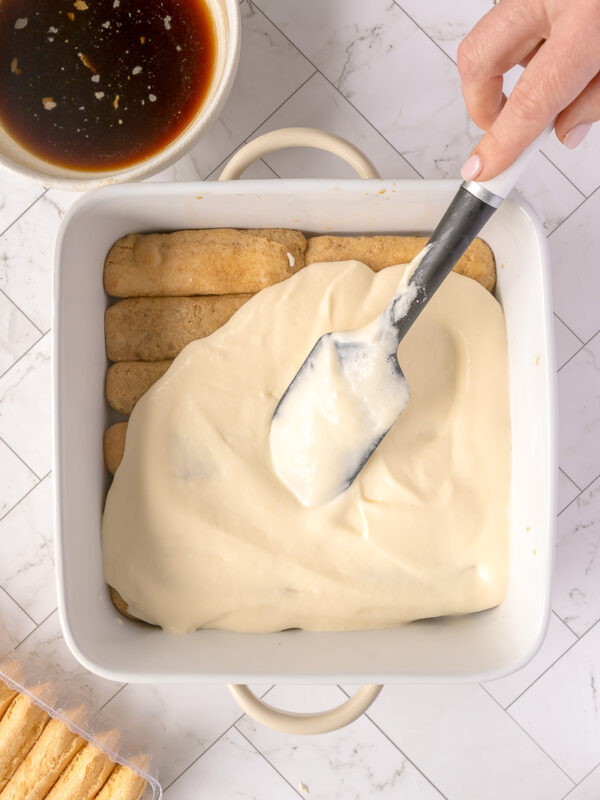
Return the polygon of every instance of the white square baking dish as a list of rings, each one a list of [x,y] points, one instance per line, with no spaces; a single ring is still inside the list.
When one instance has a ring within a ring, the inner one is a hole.
[[[153,184],[104,187],[81,197],[64,220],[57,243],[55,297],[55,456],[58,590],[60,615],[66,640],[78,660],[89,670],[116,681],[143,682],[168,681],[314,683],[367,683],[477,681],[502,676],[524,665],[541,645],[549,617],[555,517],[556,441],[555,376],[548,257],[544,232],[529,206],[513,193],[487,224],[481,236],[492,246],[498,265],[497,296],[504,308],[508,333],[512,427],[512,479],[510,521],[510,587],[501,607],[467,616],[424,621],[389,629],[360,632],[318,633],[297,630],[278,634],[241,634],[207,629],[179,637],[123,619],[112,606],[103,579],[100,543],[100,523],[107,481],[103,460],[102,435],[110,420],[103,393],[106,364],[102,318],[107,302],[102,283],[103,260],[112,242],[126,233],[214,227],[290,227],[313,233],[430,233],[458,187],[455,181],[325,180],[276,180],[215,183]]]

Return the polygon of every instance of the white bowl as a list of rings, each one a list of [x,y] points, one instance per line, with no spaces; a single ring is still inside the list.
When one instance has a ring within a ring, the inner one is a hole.
[[[203,136],[210,125],[217,117],[228,96],[234,81],[238,63],[240,44],[240,13],[238,0],[206,0],[215,28],[216,50],[216,63],[207,96],[190,123],[173,141],[153,155],[135,164],[119,169],[110,169],[103,171],[89,171],[59,166],[36,156],[23,147],[0,126],[0,164],[21,175],[37,180],[50,187],[82,191],[109,184],[142,180],[166,168],[182,156]]]
[[[459,617],[423,621],[384,630],[332,633],[293,631],[277,634],[243,634],[207,629],[179,637],[125,620],[112,607],[103,579],[99,528],[106,488],[101,436],[111,420],[103,395],[106,367],[103,316],[107,301],[102,284],[102,263],[111,244],[126,233],[213,227],[288,227],[314,233],[430,233],[458,187],[455,181],[327,180],[273,180],[218,183],[158,184],[105,187],[80,198],[63,222],[57,245],[55,299],[55,459],[59,609],[65,637],[76,658],[89,670],[116,681],[151,682],[367,683],[477,681],[499,677],[525,665],[543,641],[549,615],[555,520],[556,444],[555,377],[548,258],[544,233],[531,208],[514,193],[494,215],[481,234],[495,252],[498,268],[497,296],[504,308],[508,335],[512,429],[512,480],[510,516],[510,581],[506,600],[495,609]]]

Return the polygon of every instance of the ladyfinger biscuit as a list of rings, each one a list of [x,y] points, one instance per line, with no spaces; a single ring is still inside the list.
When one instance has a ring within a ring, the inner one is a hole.
[[[223,228],[204,230],[186,230],[168,234],[130,234],[115,242],[107,256],[104,267],[104,286],[107,294],[118,297],[182,296],[256,292],[265,287],[279,282],[292,275],[305,264],[306,239],[301,232],[283,229],[241,230]]]
[[[86,745],[86,740],[72,731],[60,719],[51,719],[21,764],[0,795],[0,800],[43,800],[77,753]],[[68,715],[75,722],[77,717],[83,718],[83,706]]]
[[[106,468],[113,476],[122,459],[124,451],[127,425],[127,422],[118,422],[109,427],[105,432],[103,442],[104,457]]]
[[[18,694],[13,701],[0,721],[0,791],[3,790],[37,740],[50,718],[47,713],[38,707],[26,695]]]
[[[16,659],[9,662],[4,662],[0,664],[0,693],[0,721],[14,699],[17,696],[18,692],[5,683],[4,678],[12,680],[18,684],[23,685],[23,668],[21,662]]]
[[[9,662],[4,662],[0,663],[0,671],[6,678],[22,685],[24,680],[23,666],[19,660],[14,659]],[[0,675],[0,680],[4,680],[3,679]]]
[[[166,371],[172,362],[171,360],[150,362],[140,361],[126,361],[113,364],[107,371],[105,387],[106,400],[113,409],[125,415],[129,415],[140,398]]]
[[[420,252],[427,242],[426,237],[418,237],[377,235],[379,236],[323,236],[309,238],[306,256],[306,265],[318,262],[352,260],[358,260],[366,264],[374,271],[378,271],[388,266],[409,262]],[[454,267],[455,272],[473,278],[490,291],[494,289],[496,277],[495,259],[489,245],[481,239],[475,239]]]
[[[129,608],[127,603],[116,589],[109,586],[109,595],[112,602],[115,607],[122,615],[131,620],[141,624],[153,627],[157,627],[157,626],[140,619],[129,612]]]
[[[127,766],[118,764],[115,768],[108,780],[97,796],[96,800],[140,800],[147,785],[147,781]],[[147,770],[148,766],[148,758],[141,757],[136,760],[136,766],[143,770]]]
[[[109,595],[112,602],[116,609],[124,616],[132,620],[138,622],[142,622],[139,620],[128,612],[128,606],[126,602],[122,597],[117,590],[112,587],[108,587],[109,589]]]
[[[0,679],[0,721],[10,705],[17,695],[17,692],[9,687]]]
[[[104,751],[88,742],[75,756],[46,796],[46,800],[90,800],[96,796],[114,770],[115,765]],[[112,749],[116,747],[120,738],[117,731],[112,731],[100,737],[103,744]]]
[[[107,358],[112,361],[158,361],[174,358],[189,342],[209,335],[222,326],[252,295],[248,294],[231,294],[219,296],[185,297],[144,297],[125,299],[110,306],[105,313],[105,337]]]

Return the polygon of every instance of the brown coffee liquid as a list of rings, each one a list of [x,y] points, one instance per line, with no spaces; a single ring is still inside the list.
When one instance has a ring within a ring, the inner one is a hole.
[[[126,167],[157,153],[187,127],[206,97],[214,70],[216,50],[213,22],[203,0],[4,0],[0,0],[0,123],[13,138],[35,155],[62,166],[93,171]]]

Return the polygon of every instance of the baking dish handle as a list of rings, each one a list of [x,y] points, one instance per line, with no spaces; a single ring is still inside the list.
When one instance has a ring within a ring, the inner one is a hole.
[[[242,146],[231,158],[219,176],[219,181],[238,179],[253,162],[270,152],[291,147],[310,147],[326,151],[338,156],[348,163],[358,174],[361,178],[370,179],[379,179],[380,175],[369,160],[357,147],[341,137],[322,130],[305,127],[292,127],[275,130],[264,134]]]
[[[233,697],[243,711],[256,721],[279,732],[297,735],[310,735],[326,733],[337,730],[351,723],[367,710],[377,697],[383,687],[382,685],[363,685],[353,696],[336,708],[322,712],[310,713],[302,713],[288,712],[277,709],[256,697],[246,685],[229,684],[228,687]]]

